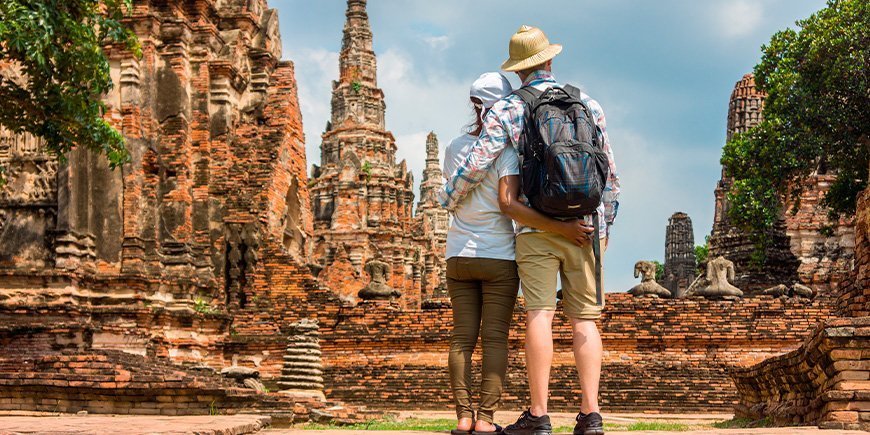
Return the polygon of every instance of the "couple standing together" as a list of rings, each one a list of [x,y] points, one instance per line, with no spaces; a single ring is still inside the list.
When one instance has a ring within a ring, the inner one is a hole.
[[[477,116],[464,135],[452,140],[445,153],[444,172],[449,177],[438,199],[454,215],[447,237],[447,284],[452,304],[454,323],[448,362],[458,421],[454,435],[500,433],[511,435],[550,435],[553,429],[547,411],[550,372],[553,356],[552,323],[557,305],[557,275],[561,276],[563,309],[572,326],[574,355],[583,394],[574,435],[600,435],[604,433],[598,398],[603,345],[595,322],[603,307],[601,283],[601,247],[605,247],[618,207],[619,183],[601,106],[575,87],[558,85],[552,73],[552,60],[563,48],[551,43],[540,29],[524,26],[510,39],[509,58],[501,68],[518,75],[524,86],[515,92],[506,78],[498,73],[485,73],[472,84],[470,98]],[[501,395],[508,362],[508,334],[520,282],[526,307],[525,356],[531,404],[515,423],[501,429],[493,420]],[[482,348],[482,377],[476,414],[472,403],[471,361],[479,336]]]

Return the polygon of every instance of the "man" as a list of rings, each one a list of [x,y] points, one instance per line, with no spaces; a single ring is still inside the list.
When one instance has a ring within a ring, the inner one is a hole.
[[[589,241],[576,243],[555,234],[535,229],[525,199],[518,201],[503,201],[502,210],[518,222],[516,257],[527,310],[526,361],[531,401],[530,407],[516,422],[504,429],[507,435],[548,435],[552,433],[547,407],[549,376],[553,356],[552,323],[556,306],[556,276],[561,273],[564,311],[571,321],[573,336],[573,349],[583,395],[574,435],[600,435],[604,432],[598,401],[598,395],[602,355],[601,339],[595,322],[600,316],[603,304],[597,302],[593,249]],[[528,117],[527,107],[518,94],[512,94],[496,104],[486,117],[481,135],[470,151],[468,157],[447,182],[439,194],[439,200],[445,208],[451,209],[479,184],[492,164],[506,147],[513,146],[522,151]],[[552,59],[562,51],[561,45],[551,43],[540,29],[523,25],[511,38],[509,48],[510,58],[501,66],[504,70],[517,73],[524,86],[542,91],[559,85],[552,75]],[[591,112],[594,122],[601,131],[610,171],[602,201],[598,208],[598,216],[603,216],[599,229],[605,246],[618,209],[619,181],[606,129],[606,122],[602,108],[596,101],[581,93],[581,100]],[[591,215],[580,220],[590,235],[594,232]]]

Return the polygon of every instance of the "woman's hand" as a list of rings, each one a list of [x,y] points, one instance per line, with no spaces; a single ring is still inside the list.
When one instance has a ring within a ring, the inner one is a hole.
[[[560,223],[560,229],[559,234],[566,238],[577,246],[587,246],[591,241],[590,236],[594,231],[594,227],[587,225],[581,219],[576,219],[569,221],[564,221]]]

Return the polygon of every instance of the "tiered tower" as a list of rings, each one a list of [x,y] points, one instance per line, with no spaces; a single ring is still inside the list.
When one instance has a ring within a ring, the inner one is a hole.
[[[413,195],[413,178],[405,162],[396,163],[396,145],[393,135],[386,130],[384,93],[377,86],[376,57],[372,47],[372,34],[366,10],[366,0],[348,0],[340,58],[340,78],[333,82],[332,115],[322,136],[321,166],[314,166],[311,193],[314,216],[314,259],[323,269],[319,275],[335,292],[351,298],[369,281],[361,269],[368,260],[376,257],[392,266],[392,276],[389,284],[403,293],[404,302],[409,305],[419,302],[424,263],[422,249],[411,238]]]
[[[785,221],[780,219],[768,236],[770,242],[765,251],[765,265],[761,268],[753,267],[751,259],[755,248],[754,244],[745,232],[735,227],[729,222],[728,215],[729,206],[727,196],[732,186],[733,180],[728,177],[723,167],[722,176],[715,191],[715,209],[713,230],[710,239],[710,258],[724,256],[735,263],[737,275],[734,285],[750,293],[778,284],[790,284],[797,279],[798,260],[790,249],[789,239],[785,232]],[[756,88],[754,75],[750,73],[737,82],[730,98],[727,125],[727,141],[736,134],[745,132],[761,122],[765,94]]]
[[[449,220],[449,213],[441,207],[437,200],[437,193],[444,183],[439,157],[439,145],[437,137],[433,132],[429,132],[426,143],[426,163],[420,188],[420,200],[417,206],[416,219],[419,227],[415,229],[414,233],[424,247],[425,259],[425,272],[423,278],[423,299],[447,299],[446,282],[446,266],[444,262],[446,251],[446,239]]]
[[[692,222],[689,216],[682,212],[676,212],[671,216],[666,232],[666,239],[664,273],[662,285],[668,289],[675,298],[681,297],[685,292],[696,276],[697,265],[694,250],[694,238]]]

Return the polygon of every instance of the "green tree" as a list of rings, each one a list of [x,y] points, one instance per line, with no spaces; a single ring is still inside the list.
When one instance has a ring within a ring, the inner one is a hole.
[[[700,274],[705,273],[704,263],[708,260],[709,256],[709,247],[710,235],[706,235],[704,241],[704,245],[697,245],[694,247],[694,251],[697,267],[696,272]]]
[[[664,266],[662,263],[656,262],[656,281],[661,281],[664,277]]]
[[[797,207],[804,185],[803,181],[815,171],[836,173],[836,179],[823,201],[832,218],[855,211],[857,196],[867,185],[870,156],[870,46],[870,3],[865,0],[829,0],[827,6],[807,19],[796,22],[799,30],[788,29],[776,33],[762,49],[762,60],[755,68],[757,88],[767,93],[762,123],[744,134],[735,135],[724,147],[722,163],[734,182],[728,197],[730,203],[729,216],[734,223],[753,235],[759,254],[769,241],[768,234],[783,212],[783,201],[791,197]]]
[[[132,6],[132,0],[3,0],[0,4],[0,66],[20,68],[20,80],[0,73],[0,124],[16,133],[30,133],[44,139],[46,151],[63,159],[65,154],[77,145],[106,155],[113,169],[129,160],[122,135],[103,118],[106,107],[101,99],[112,87],[109,64],[102,48],[104,44],[120,44],[140,57],[141,53],[137,38],[122,22],[124,15]]]

